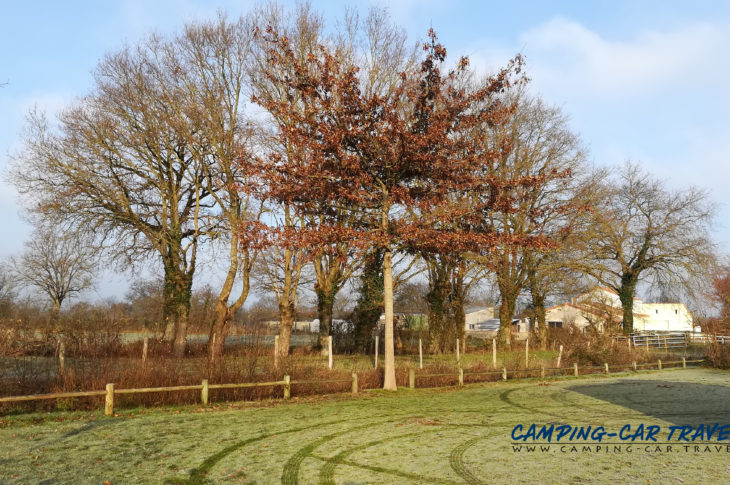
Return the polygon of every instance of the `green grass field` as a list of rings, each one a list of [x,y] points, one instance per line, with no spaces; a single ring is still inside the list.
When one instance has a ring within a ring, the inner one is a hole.
[[[129,410],[111,419],[95,414],[39,414],[15,416],[0,421],[0,483],[223,483],[335,483],[346,484],[421,483],[425,484],[488,483],[730,483],[730,447],[695,443],[660,445],[623,442],[619,445],[597,443],[573,450],[554,444],[547,451],[515,451],[510,434],[516,424],[600,426],[617,433],[623,426],[658,425],[664,432],[670,425],[730,424],[730,373],[704,369],[678,369],[634,375],[475,385],[460,389],[402,389],[395,393],[371,391],[354,398],[345,395],[277,402],[222,405],[207,409],[196,407]]]

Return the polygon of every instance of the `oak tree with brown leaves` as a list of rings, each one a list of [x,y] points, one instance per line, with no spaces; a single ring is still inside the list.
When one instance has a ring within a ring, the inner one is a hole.
[[[477,89],[465,89],[463,80],[469,74],[468,59],[462,58],[453,71],[441,73],[447,52],[431,30],[419,68],[402,72],[393,90],[384,95],[362,89],[357,67],[345,61],[333,48],[321,45],[303,60],[296,56],[287,37],[269,29],[265,34],[269,48],[271,71],[276,72],[284,66],[291,74],[278,87],[290,94],[282,101],[260,103],[275,117],[285,113],[296,122],[279,125],[279,135],[294,147],[295,156],[285,159],[278,153],[271,154],[262,165],[270,198],[297,205],[301,212],[324,216],[316,225],[301,228],[288,236],[299,246],[314,247],[339,241],[347,241],[361,248],[377,247],[383,250],[385,329],[385,389],[396,389],[393,338],[393,252],[404,249],[440,252],[464,251],[477,247],[493,247],[501,235],[473,222],[500,199],[502,183],[485,170],[485,163],[498,155],[485,149],[484,135],[471,133],[471,128],[478,125],[502,123],[512,107],[499,102],[496,95],[509,88],[520,74],[521,58],[517,59]],[[489,194],[478,207],[451,203],[450,194],[476,192]],[[343,210],[357,222],[348,226],[341,224],[338,215]],[[418,217],[405,217],[408,208]]]

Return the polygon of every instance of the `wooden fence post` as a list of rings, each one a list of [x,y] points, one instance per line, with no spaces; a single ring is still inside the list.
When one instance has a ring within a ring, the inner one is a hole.
[[[574,376],[577,377],[579,376],[578,364],[576,363],[574,363]]]
[[[208,382],[207,378],[202,380],[201,393],[201,401],[203,406],[207,406],[208,404],[209,396],[208,398],[209,391]]]
[[[526,368],[529,368],[529,338],[525,340],[526,345],[525,346],[525,364]]]
[[[458,370],[459,371],[458,376],[459,387],[464,385],[464,373],[462,368],[460,366]]]
[[[492,354],[493,368],[496,369],[497,367],[497,360],[496,343],[496,339],[492,338]]]
[[[379,337],[377,334],[375,337],[375,359],[374,368],[376,368],[377,370],[378,364],[378,355],[379,341]]]
[[[357,373],[353,372],[352,375],[352,394],[354,395],[358,394],[358,377]]]
[[[289,399],[290,397],[290,391],[291,387],[290,380],[290,376],[285,374],[284,379],[284,399]]]
[[[668,345],[667,338],[666,336],[664,337],[665,351],[669,352],[668,351]]]
[[[419,338],[419,369],[423,369],[423,363],[422,344],[422,339]]]
[[[544,379],[545,377],[545,366],[543,365],[541,365],[541,378]]]
[[[113,416],[114,410],[113,412],[114,404],[114,384],[109,382],[106,386],[105,405],[105,413],[104,411],[105,416]]]
[[[649,351],[649,338],[648,333],[645,337],[645,347],[647,354]]]
[[[604,363],[605,371],[606,375],[610,374],[609,373],[609,367],[608,363]]]
[[[686,361],[685,357],[682,357],[682,368],[686,368]]]
[[[631,336],[628,336],[627,338],[627,342],[629,351],[631,351]]]
[[[657,363],[658,369],[658,370],[662,370],[662,364],[661,359],[658,359]]]
[[[637,372],[637,364],[635,361],[632,363],[634,372]]]
[[[505,382],[507,379],[507,371],[506,367],[503,367],[502,377]]]
[[[460,363],[460,341],[457,337],[456,342],[456,356],[457,364]]]
[[[328,336],[328,368],[331,370],[333,367],[333,343],[332,336]]]
[[[142,354],[142,361],[145,362],[147,361],[148,351],[148,345],[149,339],[148,337],[144,337],[143,341]]]
[[[274,369],[278,368],[279,347],[279,337],[277,334],[274,339]]]
[[[409,388],[414,389],[415,387],[415,370],[411,368],[409,370]]]
[[[556,367],[559,368],[560,368],[563,349],[563,345],[560,345],[559,350],[559,354],[557,359],[557,363]]]
[[[59,373],[62,374],[65,372],[65,343],[63,339],[63,337],[60,341],[59,346],[58,360],[59,368]]]

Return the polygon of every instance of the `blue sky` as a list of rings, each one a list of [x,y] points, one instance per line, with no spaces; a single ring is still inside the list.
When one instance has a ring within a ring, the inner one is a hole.
[[[560,105],[588,148],[592,160],[599,165],[617,164],[628,159],[639,162],[671,187],[681,190],[691,184],[708,189],[720,207],[715,236],[725,253],[730,242],[730,190],[726,189],[730,176],[730,55],[730,2],[610,1],[563,1],[459,2],[398,0],[350,3],[364,13],[369,5],[388,6],[395,21],[404,27],[415,42],[432,25],[452,56],[467,54],[478,69],[487,72],[505,64],[517,51],[525,55],[533,91],[552,104]],[[132,44],[153,30],[167,34],[180,29],[185,22],[214,16],[219,9],[235,16],[248,10],[253,1],[208,2],[188,0],[7,2],[0,18],[0,83],[9,83],[0,89],[0,173],[5,171],[8,154],[18,150],[24,116],[34,104],[51,115],[91,89],[91,73],[99,59],[127,43]],[[4,182],[0,182],[0,260],[19,253],[31,228],[20,218],[15,191]],[[125,277],[107,274],[98,286],[96,296],[122,295]],[[332,21],[343,17],[345,2],[312,1],[315,8]]]

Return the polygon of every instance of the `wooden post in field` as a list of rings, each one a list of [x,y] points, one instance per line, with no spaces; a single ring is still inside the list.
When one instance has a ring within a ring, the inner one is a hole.
[[[557,363],[556,367],[560,369],[562,356],[563,349],[563,345],[560,345],[559,350],[559,354],[557,359]]]
[[[106,386],[105,405],[105,416],[112,416],[114,411],[113,412],[114,404],[114,384],[109,382]]]
[[[458,378],[459,386],[463,386],[464,384],[464,373],[462,368],[460,366],[459,369]]]
[[[529,368],[529,338],[525,340],[525,364],[526,368]]]
[[[682,357],[682,368],[686,368],[686,361],[685,357]]]
[[[358,394],[358,377],[357,373],[353,372],[352,375],[352,394],[354,395]]]
[[[665,351],[669,352],[668,351],[668,343],[667,338],[668,337],[664,336]]]
[[[375,360],[374,366],[377,370],[378,364],[378,356],[379,340],[379,336],[376,335],[375,338]]]
[[[627,342],[629,351],[631,351],[631,337],[629,337],[631,336],[627,337]]]
[[[279,345],[279,337],[277,334],[274,339],[274,369],[278,368]]]
[[[207,378],[202,380],[201,391],[201,401],[203,406],[207,406],[208,405],[209,397],[208,398],[209,392],[208,382]]]
[[[284,379],[284,399],[289,399],[290,397],[290,390],[291,386],[290,381],[290,376],[285,374]]]
[[[657,363],[658,369],[658,370],[662,370],[662,364],[661,359],[658,359]]]
[[[578,364],[576,363],[574,363],[574,376],[577,377],[579,376]]]
[[[507,371],[506,367],[503,367],[502,377],[505,382],[507,379]]]
[[[493,368],[496,369],[497,367],[497,358],[496,343],[496,339],[492,338],[492,354]]]
[[[423,362],[422,345],[422,341],[419,337],[419,369],[423,370]]]
[[[545,377],[545,366],[543,365],[541,365],[541,378],[544,379]]]
[[[632,364],[634,372],[637,372],[637,365],[635,361]]]
[[[411,368],[409,370],[409,388],[414,389],[415,387],[415,370]]]
[[[58,356],[59,360],[58,365],[59,363],[59,373],[62,374],[65,372],[65,344],[63,340],[61,340],[59,344],[59,351]]]
[[[645,347],[647,354],[649,351],[649,338],[648,333],[645,338]]]
[[[464,356],[467,352],[467,339],[465,335],[462,345],[462,354],[464,354]]]
[[[608,363],[604,363],[605,371],[606,375],[610,374],[609,373],[609,368]]]
[[[333,343],[332,336],[328,336],[328,368],[331,370],[333,367]]]
[[[457,364],[460,363],[460,341],[457,337],[456,342],[456,356]]]
[[[143,341],[142,354],[142,362],[147,362],[148,350],[149,337],[144,337]]]

